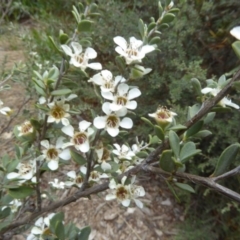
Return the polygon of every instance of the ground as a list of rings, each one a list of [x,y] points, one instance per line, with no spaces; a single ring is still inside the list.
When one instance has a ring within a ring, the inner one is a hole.
[[[173,239],[178,232],[177,227],[178,223],[184,220],[184,216],[182,208],[176,201],[167,187],[163,179],[152,175],[140,174],[139,180],[146,190],[146,195],[143,199],[144,204],[144,208],[140,209],[132,205],[132,207],[127,209],[121,206],[115,201],[109,202],[104,200],[105,193],[100,194],[92,197],[91,200],[87,199],[81,199],[61,209],[65,212],[65,222],[72,221],[76,223],[78,227],[83,227],[89,224],[92,228],[92,232],[90,238],[98,240],[119,239],[130,240]],[[22,113],[23,109],[28,108],[32,109],[32,100],[26,104],[23,103],[27,100],[23,84],[14,82],[10,79],[7,83],[11,85],[11,90],[0,92],[0,98],[5,104],[14,110],[13,116],[20,110],[19,114],[9,123],[10,119],[0,114],[0,156],[7,153],[13,156],[14,140],[12,133],[13,126],[23,122],[24,118]],[[6,61],[5,69],[10,69],[18,61],[24,61],[24,47],[19,42],[21,41],[15,36],[10,36],[14,39],[1,37],[0,40],[0,67],[7,56]],[[58,197],[63,198],[70,192],[66,189],[65,191],[56,193]],[[26,239],[26,234],[16,236],[11,239]],[[50,181],[52,177],[50,173],[46,178]],[[11,47],[14,42],[15,48]],[[16,48],[16,42],[18,42],[18,47]]]

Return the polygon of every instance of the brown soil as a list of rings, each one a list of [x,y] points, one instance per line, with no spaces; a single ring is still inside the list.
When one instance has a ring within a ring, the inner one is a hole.
[[[100,194],[92,197],[91,200],[87,199],[79,199],[78,201],[67,206],[62,209],[65,213],[65,222],[72,221],[79,227],[83,227],[89,224],[92,228],[90,239],[103,240],[113,239],[120,240],[135,240],[172,239],[177,233],[176,226],[179,222],[184,220],[182,208],[178,205],[162,179],[145,175],[140,177],[140,182],[144,187],[146,191],[146,195],[142,200],[145,206],[142,210],[132,205],[132,207],[127,209],[119,205],[116,201],[108,202],[104,200],[105,193]],[[7,153],[12,155],[14,142],[12,134],[13,125],[23,123],[22,110],[19,115],[8,125],[9,119],[0,114],[0,132],[4,131],[0,137],[0,156]],[[11,90],[0,92],[0,98],[6,105],[10,107],[17,113],[18,109],[23,106],[25,99],[24,87],[18,83],[14,83],[10,81],[7,82],[12,86]],[[0,40],[0,66],[6,55],[7,59],[6,69],[10,69],[16,61],[23,60],[24,56],[22,50],[9,50],[8,42]],[[26,234],[13,237],[12,239],[26,239]],[[62,198],[68,194],[67,190],[57,194]],[[50,176],[48,181],[51,181]],[[25,107],[29,107],[27,104]]]

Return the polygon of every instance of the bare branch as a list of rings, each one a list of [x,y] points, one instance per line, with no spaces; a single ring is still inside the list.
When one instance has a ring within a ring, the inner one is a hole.
[[[202,177],[186,173],[182,173],[178,172],[171,174],[173,173],[166,172],[159,168],[147,165],[146,165],[142,167],[144,171],[149,171],[158,174],[168,176],[175,176],[178,178],[185,179],[185,180],[193,182],[193,183],[203,185],[226,196],[231,199],[240,203],[240,194],[215,182],[215,180],[214,178],[206,177]]]

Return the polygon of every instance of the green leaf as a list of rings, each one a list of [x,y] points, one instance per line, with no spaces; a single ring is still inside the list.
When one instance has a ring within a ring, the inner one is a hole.
[[[213,133],[208,130],[201,130],[203,131],[199,131],[196,135],[195,133],[194,137],[199,138],[203,138],[208,136],[212,134]]]
[[[232,43],[232,47],[235,53],[240,60],[240,41],[234,41],[236,42]]]
[[[124,60],[121,56],[117,56],[116,58],[115,56],[115,61],[118,68],[120,72],[124,72],[126,67],[125,61]]]
[[[149,136],[149,144],[161,143],[160,142],[162,141],[155,135],[152,137],[150,134]]]
[[[72,90],[70,89],[60,89],[58,90],[52,91],[51,94],[53,96],[59,96],[68,94],[72,93]]]
[[[63,33],[62,32],[59,36],[59,40],[61,45],[66,44],[69,38],[69,36],[67,34]]]
[[[0,222],[0,231],[13,222],[11,221],[13,220],[7,220],[9,221]]]
[[[149,42],[149,45],[153,45],[156,44],[156,45],[160,44],[161,40],[160,37],[156,36],[157,37],[153,37]]]
[[[200,104],[196,104],[194,105],[189,107],[188,110],[188,115],[187,120],[189,120],[195,116],[198,112],[200,110],[201,106]]]
[[[183,190],[185,190],[192,193],[195,193],[195,191],[190,185],[183,183],[175,182],[174,184],[178,187]]]
[[[225,84],[226,80],[226,76],[224,75],[222,75],[218,80],[218,86],[223,86],[221,85]]]
[[[9,173],[14,171],[19,163],[19,160],[17,159],[13,159],[15,160],[12,160],[8,163],[6,167],[6,171]],[[22,147],[21,150],[23,150]],[[20,156],[19,159],[21,158]]]
[[[81,229],[81,232],[79,236],[78,235],[78,240],[88,240],[89,236],[91,232],[91,228],[88,226],[86,227]]]
[[[222,153],[219,159],[218,160],[214,173],[211,175],[215,177],[220,175],[226,172],[228,169],[230,165],[235,159],[238,153],[240,145],[239,143],[235,143],[226,148]]]
[[[5,208],[0,210],[0,219],[1,219],[5,218],[11,214],[11,209],[8,207]]]
[[[168,181],[164,181],[167,183],[168,187],[173,194],[177,201],[180,202],[180,200],[177,195],[174,189]]]
[[[145,34],[144,29],[144,23],[142,19],[139,19],[138,26],[139,31],[142,38],[144,38]]]
[[[154,126],[155,132],[155,133],[159,139],[162,139],[160,140],[164,141],[165,135],[163,130],[160,126],[156,125]]]
[[[59,240],[64,240],[65,238],[65,234],[63,222],[64,218],[64,213],[62,212],[58,212],[60,213],[56,213],[50,220],[50,230],[54,233],[55,233]]]
[[[171,148],[172,149],[174,154],[176,158],[179,158],[180,145],[180,141],[178,136],[174,131],[170,130],[169,133],[169,141]]]
[[[83,32],[90,32],[92,27],[93,22],[89,20],[85,20],[87,19],[80,21],[78,24],[78,30],[80,33]]]
[[[175,169],[175,164],[172,158],[172,150],[166,150],[162,152],[160,159],[160,166],[164,171],[169,172],[173,172]]]
[[[142,117],[140,118],[146,123],[152,127],[154,127],[154,126],[151,122],[151,121],[146,118]]]
[[[212,122],[212,121],[214,118],[216,114],[215,112],[209,112],[206,116],[203,121],[204,121],[204,124],[208,124],[208,123]]]
[[[136,156],[140,158],[144,158],[148,157],[149,154],[145,151],[141,151],[137,153],[136,152]]]
[[[173,8],[168,11],[170,13],[177,13],[181,10],[177,8]]]
[[[16,199],[22,199],[31,195],[34,189],[30,187],[26,186],[20,186],[19,188],[9,189],[8,190],[8,194],[12,197]]]
[[[161,24],[165,23],[169,23],[173,21],[175,19],[175,15],[171,13],[166,13],[168,14],[165,14],[161,22]]]
[[[72,150],[70,151],[71,155],[71,156],[76,163],[80,165],[82,165],[86,163],[87,162],[85,158],[80,154]]]
[[[174,131],[178,130],[182,130],[188,128],[185,126],[180,124],[176,124],[178,125],[175,125],[169,128],[169,130],[176,130]]]
[[[184,163],[188,160],[193,156],[201,152],[201,150],[196,150],[196,147],[194,143],[192,142],[187,142],[182,148],[180,154],[180,160],[183,164]]]
[[[62,54],[62,51],[59,49],[54,40],[51,36],[48,36],[48,39],[51,47],[57,52],[61,54]]]
[[[185,135],[186,139],[192,136],[200,131],[203,125],[203,121],[200,121],[196,123],[185,132]]]
[[[149,32],[156,27],[157,24],[155,22],[151,22],[148,26],[147,31]]]
[[[201,95],[201,91],[202,89],[200,81],[196,78],[192,78],[191,81],[191,83],[195,91],[198,95]]]
[[[165,23],[164,23],[159,26],[159,30],[163,30],[169,28],[169,24]]]

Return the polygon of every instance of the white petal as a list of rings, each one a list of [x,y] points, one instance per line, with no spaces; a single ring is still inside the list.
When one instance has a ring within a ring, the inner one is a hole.
[[[146,45],[142,47],[141,51],[145,54],[146,54],[155,50],[155,47],[152,45]]]
[[[113,144],[118,151],[122,150],[121,149],[120,145],[116,143],[117,144]]]
[[[120,82],[126,82],[126,79],[122,76],[118,75],[120,76],[116,76],[114,82],[115,80],[115,85],[116,85]]]
[[[47,140],[43,140],[40,142],[42,146],[48,149],[49,147],[49,141]]]
[[[12,173],[7,174],[7,178],[10,179],[18,178],[20,176],[19,173],[12,172]]]
[[[107,115],[111,114],[112,111],[110,109],[110,103],[109,102],[105,102],[104,104],[103,102],[102,108],[103,112]]]
[[[143,208],[143,204],[140,200],[136,199],[134,199],[135,204],[140,208]]]
[[[67,135],[73,137],[74,135],[74,130],[73,126],[69,125],[67,126],[66,126],[61,129],[62,131],[63,132]]]
[[[209,93],[213,91],[213,88],[205,87],[207,88],[204,88],[200,91],[204,94],[205,94]]]
[[[82,46],[77,42],[72,42],[71,45],[73,47],[74,51],[75,54],[78,55],[81,53],[82,53]]]
[[[104,161],[103,161],[101,165],[101,167],[104,171],[109,170],[111,169],[111,165],[108,163]]]
[[[112,73],[108,70],[102,70],[101,73],[103,78],[108,81],[111,81],[113,77]]]
[[[131,119],[127,117],[125,117],[125,119],[124,117],[120,123],[120,126],[123,128],[127,129],[131,129],[133,125],[132,119]]]
[[[105,116],[103,117],[96,117],[93,122],[94,126],[98,129],[102,129],[105,128],[106,124],[106,117]]]
[[[126,115],[127,113],[127,108],[126,107],[122,107],[121,109],[115,112],[117,116],[122,117]]]
[[[123,37],[119,36],[115,37],[114,38],[114,42],[118,45],[124,50],[128,49],[127,48],[127,42]]]
[[[48,163],[48,165],[49,169],[53,171],[57,169],[58,169],[58,161],[52,160]]]
[[[95,70],[101,70],[102,69],[102,65],[99,63],[89,63],[87,66],[92,69]]]
[[[141,95],[141,92],[138,88],[134,88],[130,90],[128,94],[128,99],[130,100],[136,98]]]
[[[239,109],[239,106],[238,105],[234,103],[230,100],[225,97],[220,101],[224,104],[230,106],[236,109]]]
[[[127,56],[126,52],[120,47],[119,46],[115,48],[115,51],[120,55],[125,57],[126,56]]]
[[[109,183],[109,188],[111,189],[115,189],[117,184],[116,183],[114,179],[111,179]]]
[[[84,174],[88,173],[87,172],[87,168],[85,166],[81,166],[80,169],[80,171]]]
[[[57,149],[61,148],[64,142],[63,142],[65,138],[63,137],[59,137],[57,140],[56,144],[56,148],[59,148]]]
[[[140,40],[138,40],[134,37],[130,37],[130,41],[131,45],[135,48],[140,48],[138,47],[142,46],[143,42]]]
[[[68,119],[67,118],[63,118],[61,121],[64,126],[68,126],[70,124]]]
[[[107,194],[109,195],[106,195],[105,199],[108,201],[111,200],[116,199],[116,195],[111,194]]]
[[[60,158],[64,160],[69,160],[71,157],[70,150],[68,149],[64,149],[59,155]]]
[[[90,148],[89,143],[87,140],[86,142],[85,142],[79,146],[80,151],[86,153],[84,152],[88,152]]]
[[[118,88],[118,92],[121,96],[126,94],[128,92],[129,88],[129,87],[126,83],[123,83],[119,84]]]
[[[42,234],[43,231],[38,227],[34,226],[31,231],[32,234],[36,234],[37,235]]]
[[[231,35],[238,39],[239,41],[240,39],[240,26],[236,26],[238,27],[235,27],[230,31]]]
[[[113,137],[117,136],[119,133],[119,129],[117,128],[107,128],[107,130],[108,134],[112,136]]]
[[[113,94],[110,92],[105,92],[101,91],[101,93],[102,97],[109,100],[113,100]]]
[[[74,171],[69,171],[67,174],[67,176],[73,179],[77,178],[76,177],[76,172]]]
[[[82,132],[84,132],[91,124],[92,123],[84,120],[83,119],[80,123],[79,121],[79,130]]]
[[[114,102],[109,105],[111,111],[118,111],[122,109],[124,107],[122,105],[118,105],[118,104]]]
[[[72,51],[70,47],[66,45],[61,45],[62,48],[67,55],[72,56],[73,56],[73,55]]]
[[[84,58],[85,57],[89,59],[93,59],[97,57],[97,52],[92,48],[88,47],[85,52]]]
[[[126,108],[133,110],[137,108],[137,102],[135,101],[130,101],[126,104]]]
[[[128,207],[129,206],[131,201],[129,200],[131,199],[126,199],[121,202],[123,206]]]

